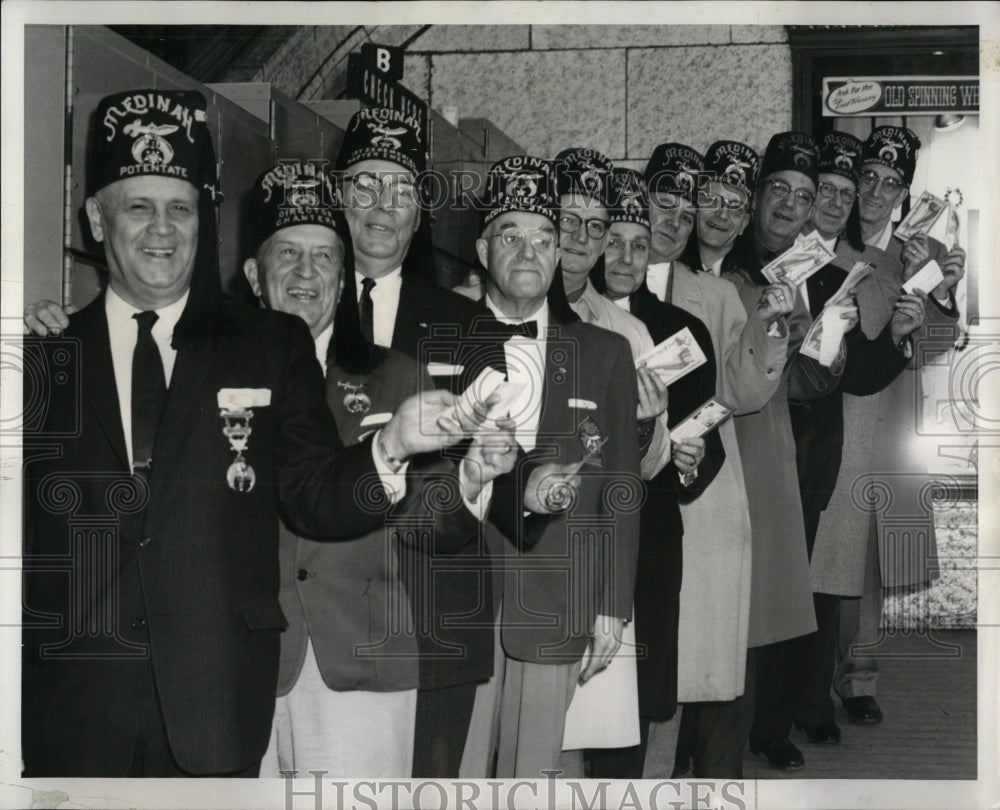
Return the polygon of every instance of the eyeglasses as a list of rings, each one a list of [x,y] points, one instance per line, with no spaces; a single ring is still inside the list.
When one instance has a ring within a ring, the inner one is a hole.
[[[631,252],[641,254],[646,253],[649,249],[649,243],[646,239],[627,241],[619,237],[611,237],[607,244],[606,253],[619,253],[624,251],[626,244],[630,247]]]
[[[843,203],[848,206],[852,205],[857,195],[855,190],[850,188],[845,188],[837,189],[837,187],[829,183],[821,182],[818,185],[818,192],[821,197],[831,199],[838,195]]]
[[[401,205],[408,206],[416,205],[417,199],[416,186],[399,173],[386,173],[379,175],[371,172],[361,171],[349,177],[354,189],[362,196],[370,199],[372,204],[380,197],[383,189],[387,187],[394,192],[392,196],[394,201],[398,200]]]
[[[894,193],[901,189],[904,185],[899,179],[889,176],[881,177],[875,172],[871,170],[862,170],[860,177],[860,183],[862,187],[872,187],[877,188],[880,181],[883,189],[887,192]]]
[[[787,183],[781,180],[775,179],[763,181],[762,186],[769,186],[773,195],[779,199],[786,199],[793,191],[792,187]],[[814,203],[815,197],[812,193],[805,189],[794,189],[795,203],[806,206],[810,206]]]
[[[519,249],[523,246],[525,239],[528,238],[533,249],[540,251],[547,251],[554,247],[555,241],[555,235],[551,231],[537,230],[525,230],[515,227],[508,227],[503,229],[498,233],[493,234],[488,238],[500,238],[501,242],[505,247]]]
[[[568,212],[564,212],[560,214],[559,227],[563,233],[572,234],[576,233],[585,223],[587,235],[594,239],[602,239],[607,232],[608,223],[599,219],[590,219],[584,220],[578,215]]]
[[[703,209],[718,210],[725,209],[733,213],[745,213],[748,207],[746,202],[740,199],[729,198],[709,192],[700,192],[699,197],[699,208]]]

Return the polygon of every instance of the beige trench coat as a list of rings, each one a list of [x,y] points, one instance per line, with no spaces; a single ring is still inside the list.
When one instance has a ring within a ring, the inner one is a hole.
[[[678,632],[678,702],[729,701],[743,693],[750,609],[751,537],[749,513],[739,447],[732,419],[719,428],[727,457],[714,481],[697,500],[680,506],[684,525],[683,552],[684,566]],[[710,332],[717,357],[717,394],[741,412],[757,412],[778,389],[787,351],[787,340],[768,337],[757,318],[749,319],[733,283],[705,273],[696,274],[678,262],[673,263],[667,299],[702,320]]]
[[[901,510],[914,512],[914,486],[917,498],[926,484],[906,455],[916,428],[917,404],[921,395],[919,364],[944,350],[951,341],[956,319],[942,311],[934,302],[927,302],[924,326],[914,335],[917,351],[913,362],[882,392],[862,397],[844,394],[844,441],[840,471],[830,503],[821,515],[811,562],[813,591],[857,598],[863,594],[867,548],[877,531],[883,586],[899,586],[927,581],[938,575],[928,561],[936,554],[932,518],[919,522],[926,531],[917,545],[887,529],[879,517],[898,515]],[[893,238],[887,253],[868,246],[862,258],[876,265],[876,272],[859,285],[858,297],[861,325],[867,337],[874,338],[891,319],[892,305],[901,292],[902,266],[899,257],[901,242]],[[838,263],[847,268],[861,256],[842,239],[837,246]],[[931,348],[928,335],[941,335],[943,330],[948,339],[934,339]],[[936,243],[939,261],[943,247]]]

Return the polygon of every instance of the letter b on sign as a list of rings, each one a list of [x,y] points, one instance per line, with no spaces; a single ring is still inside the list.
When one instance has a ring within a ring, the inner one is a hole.
[[[379,73],[385,78],[392,80],[400,80],[403,76],[403,50],[397,47],[367,43],[361,46],[361,54],[364,61],[373,69]]]

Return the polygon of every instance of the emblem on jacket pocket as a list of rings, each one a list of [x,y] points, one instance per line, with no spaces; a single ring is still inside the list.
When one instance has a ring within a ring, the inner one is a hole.
[[[362,390],[366,387],[366,383],[354,383],[338,381],[336,385],[346,391],[343,401],[344,406],[348,412],[354,414],[367,413],[371,406],[371,398]]]

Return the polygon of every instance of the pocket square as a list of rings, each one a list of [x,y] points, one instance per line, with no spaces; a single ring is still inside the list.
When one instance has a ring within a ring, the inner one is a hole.
[[[361,427],[384,424],[390,421],[393,415],[392,413],[378,413],[366,415],[363,419],[360,424]]]
[[[238,410],[259,407],[265,407],[271,405],[271,390],[267,388],[223,388],[218,390],[217,399],[219,409]]]
[[[597,404],[592,401],[583,399],[571,398],[568,401],[568,407],[573,408],[589,410],[597,410]]]
[[[460,365],[437,362],[428,362],[427,367],[428,373],[432,376],[454,376],[462,374],[464,370],[464,366]]]

